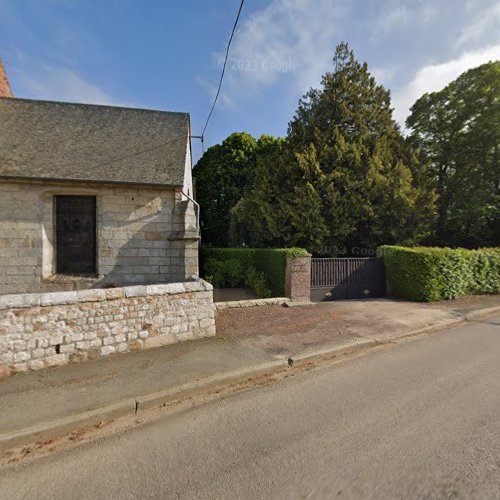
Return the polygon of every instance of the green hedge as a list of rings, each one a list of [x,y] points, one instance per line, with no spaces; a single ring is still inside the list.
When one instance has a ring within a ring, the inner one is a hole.
[[[396,246],[383,246],[378,249],[378,255],[383,258],[386,271],[388,293],[395,297],[418,301],[433,301],[445,299],[452,299],[463,295],[476,294],[500,294],[500,248],[489,248],[474,250],[442,248],[420,247],[411,248]]]
[[[307,251],[301,248],[277,249],[231,248],[212,248],[200,247],[200,268],[201,276],[211,282],[216,286],[225,287],[250,286],[259,296],[283,296],[287,257],[299,257],[309,255]]]

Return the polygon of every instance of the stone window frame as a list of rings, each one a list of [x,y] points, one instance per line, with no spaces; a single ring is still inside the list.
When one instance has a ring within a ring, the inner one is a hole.
[[[43,191],[40,196],[40,218],[42,245],[42,282],[47,283],[60,283],[89,281],[89,283],[93,283],[99,276],[99,245],[100,219],[99,215],[102,204],[103,195],[96,188],[76,187],[52,187]],[[95,220],[96,226],[96,270],[95,274],[87,275],[81,275],[59,274],[56,271],[57,267],[56,244],[56,195],[83,196],[94,196],[96,200],[96,216]]]

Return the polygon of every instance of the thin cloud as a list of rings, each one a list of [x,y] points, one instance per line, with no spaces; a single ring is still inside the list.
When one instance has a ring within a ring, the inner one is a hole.
[[[365,41],[378,53],[389,52],[388,43],[392,47],[399,42],[408,44],[409,39],[421,40],[422,54],[416,50],[409,56],[405,50],[392,54],[385,65],[383,60],[376,61],[370,72],[392,92],[395,119],[403,126],[411,106],[423,93],[439,90],[466,70],[493,59],[499,59],[500,31],[498,16],[500,7],[489,0],[483,12],[474,12],[474,5],[462,0],[456,8],[468,13],[453,17],[455,24],[447,25],[446,21],[450,15],[450,4],[438,4],[433,0],[375,0],[362,16],[350,1],[342,0],[272,0],[265,7],[244,16],[234,39],[221,96],[225,99],[227,107],[248,106],[248,101],[254,101],[262,94],[279,93],[280,98],[294,99],[303,94],[311,87],[318,87],[322,75],[331,68],[332,58],[336,45],[342,40],[350,41],[349,33],[363,33],[363,42],[354,38],[354,45],[360,47]],[[212,79],[197,77],[198,84],[212,97],[214,87],[208,83]],[[422,43],[427,33],[442,44],[438,46]],[[214,68],[219,68],[223,52],[213,53]],[[455,35],[458,26],[460,34]]]
[[[467,44],[468,44],[480,41],[483,37],[487,37],[491,34],[494,34],[496,39],[500,42],[500,2],[494,5],[485,9],[477,15],[468,26],[466,26],[459,38],[456,40],[455,48],[460,48]]]
[[[222,93],[229,103],[236,101],[235,96],[258,93],[264,87],[286,80],[291,85],[292,93],[303,92],[313,85],[317,85],[321,76],[331,63],[332,55],[339,40],[341,21],[344,11],[345,0],[317,0],[313,2],[306,0],[273,0],[270,4],[244,18],[237,32],[233,42],[226,72],[226,77]],[[215,64],[218,68],[223,54],[219,52],[213,54]],[[205,79],[197,78],[198,83],[210,92]]]
[[[380,37],[387,35],[393,36],[395,31],[400,31],[406,28],[409,23],[416,24],[426,24],[434,20],[437,14],[437,9],[432,3],[426,0],[422,0],[417,2],[413,1],[401,0],[383,1],[379,14],[373,19],[372,19],[368,28],[370,32],[370,39],[375,40]]]
[[[466,70],[476,67],[487,62],[500,59],[500,44],[486,47],[473,51],[466,52],[456,59],[444,63],[425,66],[419,70],[411,81],[393,94],[394,117],[403,127],[410,108],[418,98],[427,92],[431,92],[440,90]]]
[[[370,67],[369,70],[371,74],[376,80],[377,82],[382,84],[385,86],[389,85],[396,74],[397,70],[395,67]]]
[[[197,75],[195,79],[197,83],[206,93],[209,97],[212,102],[215,97],[217,92],[217,86],[206,79],[200,75]],[[222,93],[219,97],[222,104],[226,107],[230,108],[234,107],[234,104],[227,94]]]
[[[401,1],[392,1],[387,4],[378,17],[373,20],[373,27],[371,33],[371,38],[374,39],[381,35],[391,33],[396,29],[401,29],[408,23],[411,17],[411,12],[405,3]]]
[[[14,68],[14,87],[18,96],[29,97],[40,99],[97,104],[114,105],[118,104],[108,93],[95,84],[91,83],[84,78],[72,69],[44,64],[39,64],[34,66],[30,65],[28,70],[25,68]]]

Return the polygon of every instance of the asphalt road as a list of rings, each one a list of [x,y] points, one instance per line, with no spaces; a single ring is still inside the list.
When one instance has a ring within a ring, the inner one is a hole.
[[[0,496],[5,499],[32,498],[62,499],[179,498],[274,498],[500,498],[500,317],[495,317],[414,341],[374,352],[368,355],[318,369],[263,387],[257,388],[175,415],[171,415],[130,431],[55,453],[45,458],[0,470]]]

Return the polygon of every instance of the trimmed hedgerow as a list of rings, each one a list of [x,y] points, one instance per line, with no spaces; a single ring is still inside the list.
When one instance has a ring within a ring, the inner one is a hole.
[[[309,255],[305,249],[300,248],[278,249],[232,248],[202,248],[200,250],[200,271],[202,277],[216,286],[221,287],[249,286],[259,297],[284,296],[284,288],[287,257],[300,257]]]
[[[425,247],[418,247],[412,248],[396,246],[383,246],[378,249],[378,255],[383,258],[386,271],[388,292],[391,296],[417,301],[435,301],[445,299],[452,299],[463,295],[474,294],[500,294],[500,248],[487,248],[475,250]]]

